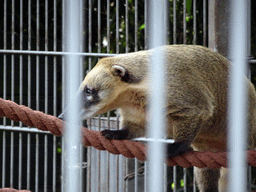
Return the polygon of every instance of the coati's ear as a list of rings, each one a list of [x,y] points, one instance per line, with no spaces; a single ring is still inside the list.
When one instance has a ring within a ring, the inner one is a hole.
[[[113,65],[111,69],[112,73],[117,76],[119,76],[121,79],[125,77],[124,76],[126,75],[126,70],[123,66],[117,65]]]
[[[113,65],[111,68],[111,73],[112,71],[113,75],[118,76],[122,79],[121,80],[127,83],[138,83],[142,80],[138,78],[136,78],[127,70],[127,69],[122,66],[118,65]]]

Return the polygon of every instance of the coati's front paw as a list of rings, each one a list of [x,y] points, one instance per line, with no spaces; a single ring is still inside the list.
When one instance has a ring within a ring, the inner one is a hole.
[[[128,133],[129,133],[127,129],[117,130],[110,130],[106,129],[106,130],[101,131],[102,136],[103,136],[108,139],[123,140],[128,138]]]
[[[170,158],[180,155],[184,154],[190,151],[194,151],[193,150],[188,143],[189,142],[183,141],[177,141],[179,142],[175,142],[171,144],[168,144],[167,147],[167,157]]]

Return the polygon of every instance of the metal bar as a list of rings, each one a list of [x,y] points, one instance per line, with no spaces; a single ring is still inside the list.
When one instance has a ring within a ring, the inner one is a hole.
[[[116,52],[118,55],[119,51],[119,0],[116,0]]]
[[[231,3],[231,21],[230,34],[231,34],[229,48],[230,57],[232,62],[231,69],[229,96],[228,115],[229,119],[228,123],[229,127],[228,135],[229,159],[230,174],[229,181],[229,191],[247,191],[246,182],[246,174],[247,170],[246,161],[246,132],[246,127],[247,123],[246,118],[247,108],[245,99],[247,95],[244,76],[246,75],[246,64],[248,51],[247,46],[247,32],[248,28],[247,19],[248,10],[247,9],[247,5],[249,1],[241,1],[237,0]]]
[[[40,46],[40,38],[39,34],[40,30],[39,32],[40,26],[39,21],[40,17],[39,6],[39,0],[37,0],[37,2],[36,7],[37,5],[36,14],[36,50],[39,51],[40,49],[39,44]],[[39,110],[39,79],[40,75],[39,70],[39,57],[37,54],[36,59],[36,110]]]
[[[145,25],[144,32],[144,49],[147,50],[148,48],[148,6],[147,8],[148,4],[148,0],[144,0],[144,10],[145,8],[144,15],[144,21]]]
[[[83,19],[85,15],[83,9],[84,11],[84,6],[85,2],[84,1],[80,1],[80,11],[79,9],[80,15],[80,34],[80,52],[83,52],[84,50],[84,43],[83,43],[85,38],[83,36],[84,28],[85,28]],[[79,161],[80,165],[80,176],[79,174],[80,180],[80,189],[85,189],[84,178],[85,180],[84,174],[83,159],[85,152],[85,150],[82,144],[80,142],[80,153],[79,151],[80,155],[81,153]],[[79,81],[82,82],[84,75],[84,66],[83,68],[84,62],[84,58],[79,57],[80,63],[80,70],[81,68],[79,75]]]
[[[20,91],[19,98],[20,96],[19,104],[22,105],[23,103],[23,57],[24,56],[20,55],[20,81],[19,79],[20,85]],[[24,49],[23,48],[23,0],[20,0],[20,50]],[[22,122],[19,122],[19,126],[22,127]]]
[[[6,160],[5,162],[6,158],[6,131],[3,131],[3,138],[2,143],[3,141],[2,155],[3,153],[2,159],[3,157],[2,162],[2,188],[5,188],[5,179],[6,175],[5,172],[6,174],[5,168],[6,170],[5,164],[6,166]]]
[[[165,130],[162,125],[165,125],[164,112],[165,95],[164,90],[164,70],[164,59],[161,51],[157,50],[152,53],[150,71],[152,81],[150,86],[151,90],[150,94],[149,115],[149,119],[152,119],[149,123],[148,137],[155,139],[160,139],[164,138]],[[155,173],[149,175],[149,191],[163,191],[164,180],[162,179],[164,167],[164,143],[154,142],[149,143],[149,173]],[[150,48],[158,47],[165,44],[166,36],[166,31],[164,30],[159,31],[159,29],[164,29],[164,14],[167,7],[167,1],[155,0],[150,2],[150,14],[149,18],[150,24]]]
[[[195,171],[195,167],[193,167],[193,192],[197,192],[196,187],[196,182]]]
[[[13,178],[14,164],[14,134],[15,133],[11,132],[11,146],[10,146],[11,148],[10,155],[11,153],[10,158],[10,187],[13,188]]]
[[[196,21],[196,0],[193,0],[193,44],[196,44],[197,42],[197,37],[196,34],[197,36],[197,31],[196,26],[197,28]]]
[[[102,52],[101,51],[101,0],[98,0],[98,53]]]
[[[4,126],[0,125],[0,130],[16,131],[23,132],[34,133],[38,133],[51,134],[51,132],[47,131],[43,131],[39,130],[36,128],[31,128],[21,127],[23,128],[12,126]]]
[[[183,0],[183,44],[186,44],[186,0]]]
[[[3,98],[6,99],[7,93],[7,65],[6,61],[7,63],[6,55],[4,55],[3,66],[4,64],[3,73]],[[4,46],[4,51],[7,47],[7,0],[4,0],[4,40],[3,38]],[[3,120],[3,125],[6,125],[6,117],[4,117]]]
[[[183,168],[183,178],[184,184],[183,191],[186,192],[187,192],[187,169],[185,168]]]
[[[93,52],[92,51],[92,4],[91,0],[89,0],[89,11],[88,15],[89,13],[89,19],[88,17],[89,21],[89,25],[88,27],[89,35],[88,39],[89,37],[89,46],[88,44],[89,48],[89,53]],[[89,59],[89,70],[88,68],[89,72],[92,68],[92,60],[90,56]]]
[[[66,58],[62,57],[62,111],[64,111],[65,107],[66,100],[65,93],[64,91],[66,87],[65,88],[66,83],[65,78],[66,74],[65,65],[65,59]],[[66,22],[65,18],[65,14],[66,8],[65,10],[66,5],[65,4],[65,0],[62,0],[62,52],[64,52],[66,48],[65,45],[65,22]],[[61,162],[61,191],[63,192],[64,190],[64,168],[65,164],[64,157],[65,157],[63,152],[65,151],[64,139],[62,139],[61,142],[62,149]]]
[[[14,50],[15,48],[15,4],[14,0],[12,0],[12,22],[11,29],[12,27],[11,31],[12,29],[11,36],[11,49]],[[14,96],[15,88],[15,72],[14,59],[14,55],[11,55],[11,100],[13,101],[15,100]],[[14,122],[12,119],[11,124],[13,126],[14,126]]]
[[[134,188],[135,186],[134,192],[138,192],[138,161],[139,160],[135,159],[135,179],[134,180],[135,184]]]
[[[31,107],[31,57],[32,56],[28,55],[28,107]],[[31,0],[28,0],[28,49],[30,52],[31,48]]]
[[[129,2],[130,1],[126,0],[125,3],[125,19],[126,33],[126,53],[130,52],[129,51],[129,27],[128,18],[129,4],[128,6]]]
[[[48,174],[47,170],[48,164],[48,135],[45,135],[44,138],[44,192],[47,192],[47,182]]]
[[[135,52],[139,51],[138,50],[138,0],[135,0]]]
[[[30,133],[28,133],[27,138],[27,185],[26,187],[29,191],[30,187],[30,153],[31,155],[30,150],[31,137]]]
[[[57,116],[57,59],[55,55],[53,58],[53,72],[54,70],[53,77],[53,90],[54,88],[53,95],[53,115],[56,116]],[[54,45],[53,50],[56,51],[57,51],[57,4],[56,0],[54,0],[54,31],[53,29],[54,35]]]
[[[81,135],[79,131],[73,131],[73,127],[81,124],[81,123],[77,114],[79,113],[80,109],[80,102],[77,98],[73,93],[77,91],[79,87],[80,82],[79,75],[80,68],[79,61],[79,56],[71,55],[66,58],[67,60],[65,64],[69,72],[67,76],[67,88],[66,90],[67,102],[70,106],[67,112],[67,128],[64,135],[64,139],[68,142],[66,142],[65,159],[66,159],[65,170],[65,186],[64,190],[72,192],[75,191],[81,191],[79,180],[79,174],[80,146]],[[65,24],[65,33],[66,31],[65,43],[67,47],[67,52],[79,52],[80,37],[79,33],[80,21],[79,9],[80,3],[77,1],[66,0],[66,14],[65,14],[67,22]]]
[[[46,54],[45,59],[45,92],[44,95],[45,93],[44,101],[45,99],[44,107],[45,113],[48,113],[48,57]],[[48,34],[48,0],[45,0],[45,51],[48,51],[48,37],[49,39]],[[56,14],[56,10],[54,10],[54,14]],[[54,26],[55,28],[55,23]]]
[[[177,28],[177,17],[176,4],[176,0],[173,0],[173,44],[176,44],[177,34],[176,36]]]
[[[206,24],[206,18],[207,20],[206,15],[206,11],[207,13],[206,6],[206,0],[203,0],[203,46],[206,46],[207,42],[207,38],[206,40],[207,36],[207,34],[206,27],[207,27]]]
[[[38,180],[39,182],[39,136],[40,135],[36,134],[36,149],[35,153],[36,157],[34,158],[36,158],[35,163],[35,191],[38,192],[39,185]]]
[[[18,176],[18,189],[21,190],[22,186],[22,134],[23,133],[19,132],[19,163],[18,167],[19,171]]]
[[[110,0],[107,0],[107,53],[111,52],[110,51]]]
[[[57,162],[56,157],[56,153],[57,143],[56,145],[57,141],[56,136],[53,136],[53,171],[52,175],[53,173],[53,178],[52,191],[55,192],[56,192],[56,160]]]
[[[85,53],[73,52],[75,53],[66,52],[48,51],[36,51],[28,50],[30,51],[22,50],[8,50],[0,49],[0,53],[7,54],[20,54],[37,55],[47,55],[66,56],[74,55],[75,56],[79,56],[96,57],[102,57],[115,56],[118,54],[102,53]]]
[[[173,169],[173,180],[174,186],[173,184],[174,188],[173,186],[173,192],[177,192],[177,166],[174,166]]]

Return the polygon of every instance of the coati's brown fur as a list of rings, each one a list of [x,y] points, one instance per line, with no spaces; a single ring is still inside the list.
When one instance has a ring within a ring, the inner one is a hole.
[[[175,139],[175,143],[170,145],[168,149],[169,156],[177,155],[186,152],[190,146],[195,150],[200,151],[223,151],[227,150],[227,96],[229,65],[229,61],[219,54],[201,46],[189,45],[167,45],[159,48],[164,56],[167,70],[166,83],[167,102],[165,107],[166,111],[166,117],[168,121],[168,137]],[[113,57],[105,58],[101,59],[98,63],[87,75],[81,85],[81,90],[84,90],[85,112],[85,117],[87,118],[115,109],[120,109],[122,130],[116,131],[104,130],[101,134],[110,139],[131,139],[138,137],[145,136],[145,130],[148,120],[146,115],[148,100],[150,77],[148,70],[152,50],[123,54]],[[203,169],[196,168],[196,173],[197,181],[200,191],[221,191],[226,191],[226,170],[210,169],[209,168]],[[256,138],[256,96],[254,86],[247,79],[248,96],[248,135],[249,141],[248,148],[254,148]]]

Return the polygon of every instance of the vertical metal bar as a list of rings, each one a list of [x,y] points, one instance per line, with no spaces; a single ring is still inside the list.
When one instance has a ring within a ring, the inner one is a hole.
[[[183,191],[186,192],[187,192],[187,169],[185,168],[183,168],[183,178],[184,184]]]
[[[138,50],[138,0],[135,0],[135,52],[139,51]]]
[[[148,163],[146,160],[144,164],[145,169],[144,176],[145,174],[144,181],[144,191],[148,191],[148,173],[149,175],[148,170]]]
[[[48,173],[47,175],[48,171],[47,173],[48,161],[48,136],[49,135],[45,134],[44,139],[44,192],[47,192],[47,183]]]
[[[149,127],[148,136],[154,139],[160,139],[164,138],[165,132],[165,128],[162,126],[165,125],[164,112],[165,95],[164,90],[164,70],[165,72],[164,59],[161,50],[156,50],[152,53],[150,71],[152,83],[150,85],[151,93],[150,91],[149,119],[152,119],[149,123]],[[164,147],[163,143],[157,142],[150,142],[149,145],[149,172],[154,174],[149,174],[149,191],[163,191],[163,186],[164,182],[162,178],[163,174],[164,164]],[[164,29],[164,14],[167,7],[167,1],[155,0],[150,2],[150,29],[150,48],[158,47],[165,44],[166,36],[166,31],[164,30],[159,31],[159,29]]]
[[[27,135],[27,179],[26,177],[27,181],[27,185],[26,187],[29,191],[30,187],[30,150],[31,136],[29,132]]]
[[[88,28],[89,34],[89,53],[93,52],[92,51],[92,4],[91,0],[89,0],[89,30]],[[89,72],[92,68],[92,61],[90,56],[89,59],[89,70],[88,68]]]
[[[40,15],[39,10],[39,0],[37,0],[36,9],[36,50],[39,51],[40,47],[39,49],[40,40],[39,31],[40,27],[39,20]],[[40,78],[39,69],[39,57],[37,54],[36,59],[36,110],[39,110],[39,76]]]
[[[13,178],[14,164],[14,134],[15,133],[11,132],[11,150],[10,154],[11,152],[10,159],[10,187],[13,188]]]
[[[118,55],[119,51],[119,0],[116,0],[116,52]]]
[[[195,172],[195,168],[193,166],[193,192],[194,192],[198,191],[196,189],[196,181]]]
[[[56,192],[56,153],[57,143],[56,145],[57,141],[56,136],[53,136],[53,178],[52,191],[55,192]]]
[[[27,187],[25,188],[30,189],[30,155],[30,149],[31,137],[30,133],[28,133],[27,138]],[[28,55],[28,82],[27,89],[28,99],[27,97],[28,103],[28,107],[31,107],[31,57],[32,56]],[[28,0],[28,50],[31,50],[31,0]]]
[[[173,187],[174,185],[173,192],[175,192],[177,191],[177,168],[175,165],[173,168],[173,182],[174,184]]]
[[[144,20],[145,26],[144,30],[145,28],[144,33],[144,45],[145,43],[144,48],[146,51],[148,48],[148,1],[146,0],[144,0],[144,10],[145,8],[144,15]]]
[[[177,28],[177,17],[176,4],[176,0],[173,0],[173,44],[177,44],[176,43],[177,36],[176,38],[177,34],[176,36]]]
[[[193,44],[196,44],[197,42],[197,37],[196,34],[197,36],[197,31],[196,26],[197,28],[196,21],[196,0],[193,0]]]
[[[31,57],[32,56],[28,55],[28,107],[31,107]],[[31,0],[28,0],[28,50],[31,50]]]
[[[101,51],[101,0],[98,0],[98,53],[102,52]]]
[[[3,99],[7,100],[6,99],[7,93],[7,69],[6,58],[6,54],[4,54],[4,59],[3,64],[4,66],[3,71],[4,69],[3,74]],[[3,38],[4,45],[4,49],[8,48],[7,47],[7,0],[4,0],[4,40]],[[6,117],[4,117],[3,120],[3,125],[6,126]]]
[[[48,113],[48,57],[46,54],[45,59],[45,91],[44,95],[45,93],[45,99],[44,97],[45,103],[44,102],[45,107],[45,113]],[[48,0],[45,0],[45,50],[48,51],[48,37],[49,39],[48,34]],[[54,10],[54,14],[56,14],[56,10]]]
[[[183,0],[183,44],[186,44],[186,0]]]
[[[35,169],[35,191],[38,192],[39,182],[38,184],[39,178],[39,136],[40,135],[36,134],[36,146],[35,159],[36,157],[35,164],[36,164]]]
[[[11,29],[12,27],[11,38],[11,49],[14,50],[15,48],[15,2],[16,1],[12,0],[12,25]],[[11,100],[14,101],[15,97],[14,99],[15,85],[15,73],[14,58],[14,54],[12,54],[11,57]],[[14,126],[14,122],[12,119],[11,124],[11,126]]]
[[[18,176],[18,189],[21,190],[22,186],[22,140],[23,142],[22,138],[22,134],[20,131],[19,136],[19,163],[18,167],[19,171]]]
[[[237,0],[231,3],[231,21],[230,34],[231,34],[229,47],[231,62],[232,60],[231,71],[230,83],[229,96],[229,108],[228,112],[229,122],[228,120],[229,130],[228,135],[229,158],[230,175],[229,180],[229,191],[247,191],[246,182],[246,174],[247,170],[246,161],[246,130],[247,121],[246,118],[247,109],[246,104],[246,97],[247,97],[245,81],[244,76],[246,75],[247,53],[248,55],[247,42],[247,29],[248,31],[247,15],[248,11],[247,8],[248,0],[242,1]]]
[[[80,11],[79,9],[80,15],[80,24],[79,22],[80,28],[80,40],[81,38],[80,45],[80,51],[83,52],[84,48],[84,40],[83,35],[84,37],[83,31],[84,33],[84,27],[85,27],[83,22],[84,14],[83,9],[84,11],[84,1],[80,1]],[[80,142],[80,153],[79,151],[80,155],[81,153],[79,161],[80,167],[80,176],[79,174],[80,180],[80,189],[85,189],[83,188],[87,185],[84,184],[84,170],[83,159],[85,151],[85,150],[82,144]],[[82,56],[80,59],[80,70],[81,68],[79,75],[79,82],[82,82],[84,75],[83,65],[84,63],[84,59]]]
[[[53,85],[54,83],[53,87],[54,91],[53,92],[53,115],[56,116],[57,116],[57,58],[58,57],[54,56],[53,61],[53,72],[54,70],[53,79]],[[56,0],[54,0],[54,51],[57,51],[57,5]]]
[[[207,12],[206,7],[206,0],[203,0],[203,46],[206,46],[207,40],[206,39],[207,35],[206,28],[206,18],[207,20],[206,15],[206,10]]]
[[[135,186],[134,192],[138,192],[138,161],[139,160],[135,159],[135,179],[134,180],[135,184],[134,188]]]
[[[79,75],[78,75],[80,71],[79,58],[78,56],[71,55],[67,57],[67,61],[65,64],[69,72],[67,76],[67,88],[66,90],[67,102],[70,106],[67,111],[67,127],[64,138],[67,142],[66,143],[66,155],[65,174],[65,191],[71,191],[69,192],[77,191],[81,191],[79,181],[79,175],[80,145],[81,135],[79,131],[73,131],[74,127],[80,127],[79,115],[79,106],[81,106],[78,98],[74,93],[78,90],[80,82]],[[65,14],[67,22],[65,24],[65,33],[66,31],[65,43],[67,47],[67,52],[79,52],[80,37],[79,33],[80,31],[79,27],[80,21],[79,8],[80,4],[79,1],[66,0],[66,14]]]
[[[65,59],[66,58],[62,57],[62,111],[64,111],[65,107],[66,100],[65,93],[65,88],[66,80],[65,82],[66,76],[65,63]],[[62,0],[62,50],[63,52],[66,51],[65,42],[65,22],[66,24],[65,15],[66,10],[65,7],[66,7],[65,0]],[[64,138],[62,138],[61,143],[62,150],[61,171],[61,191],[63,192],[64,190],[64,170],[65,162],[64,158],[65,158],[64,154],[65,148],[64,142]]]
[[[5,162],[6,158],[6,131],[3,131],[3,142],[2,140],[3,144],[2,153],[3,154],[2,159],[3,157],[2,162],[2,188],[5,188],[5,179],[6,173],[5,175],[6,171],[5,173],[6,166],[5,168],[6,160]]]
[[[128,17],[129,5],[129,1],[127,0],[125,2],[125,19],[126,33],[126,53],[130,52],[129,51],[129,28]]]
[[[19,104],[22,105],[23,103],[23,57],[24,56],[20,55],[20,62],[19,60],[20,64],[20,91],[19,98],[20,96]],[[20,0],[20,50],[24,49],[23,48],[23,0]],[[22,122],[19,122],[19,126],[22,127]]]
[[[107,53],[111,52],[110,51],[110,0],[107,0]]]
[[[38,180],[39,182],[39,136],[40,135],[36,134],[36,156],[35,179],[35,191],[38,192],[39,185]],[[40,43],[39,28],[40,30],[39,22],[40,16],[39,9],[40,3],[39,5],[39,0],[37,0],[36,7],[36,50],[39,51],[40,49],[39,47]],[[39,110],[39,76],[40,78],[39,69],[39,57],[37,54],[36,59],[36,109]]]

